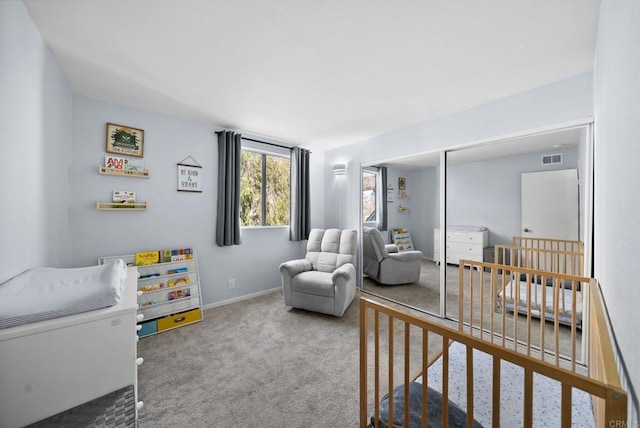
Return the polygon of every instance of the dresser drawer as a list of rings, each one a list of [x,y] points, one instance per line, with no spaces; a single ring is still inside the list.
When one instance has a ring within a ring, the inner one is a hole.
[[[475,243],[479,244],[483,246],[486,245],[485,238],[485,234],[482,232],[465,232],[447,231],[447,242],[460,242]]]
[[[198,308],[193,310],[165,317],[157,320],[157,325],[158,331],[168,330],[169,329],[201,320],[201,310]]]
[[[480,244],[455,242],[449,241],[447,244],[447,253],[458,253],[474,255],[480,255],[481,258],[483,254],[483,246]]]

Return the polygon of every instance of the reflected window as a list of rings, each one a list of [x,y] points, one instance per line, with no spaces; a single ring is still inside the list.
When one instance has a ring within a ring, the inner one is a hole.
[[[377,223],[377,205],[378,195],[377,193],[378,171],[370,170],[363,170],[362,201],[363,223]]]

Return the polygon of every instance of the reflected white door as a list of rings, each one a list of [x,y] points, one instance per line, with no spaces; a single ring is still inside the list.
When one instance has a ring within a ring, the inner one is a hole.
[[[577,169],[530,173],[521,174],[522,220],[522,237],[549,238],[575,240],[579,240],[579,190]]]

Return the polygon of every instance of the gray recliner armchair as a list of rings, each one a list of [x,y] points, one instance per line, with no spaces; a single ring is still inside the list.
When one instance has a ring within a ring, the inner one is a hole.
[[[393,244],[385,244],[383,237],[380,231],[375,228],[363,227],[363,272],[370,278],[381,284],[392,285],[404,284],[418,282],[421,270],[421,260],[423,256],[421,251],[412,251],[398,252],[397,246]]]
[[[292,307],[313,311],[336,316],[342,316],[355,297],[356,287],[356,278],[355,257],[357,246],[357,234],[355,230],[323,229],[312,229],[308,241],[305,259],[293,260],[281,264],[279,269],[282,275],[282,282],[285,305]]]

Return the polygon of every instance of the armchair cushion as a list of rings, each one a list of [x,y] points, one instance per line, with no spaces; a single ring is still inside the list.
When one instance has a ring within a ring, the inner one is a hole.
[[[335,294],[334,284],[332,278],[332,274],[312,270],[310,271],[303,272],[295,276],[295,280],[291,283],[291,290],[295,292],[299,292],[321,296],[329,297],[333,297]]]

